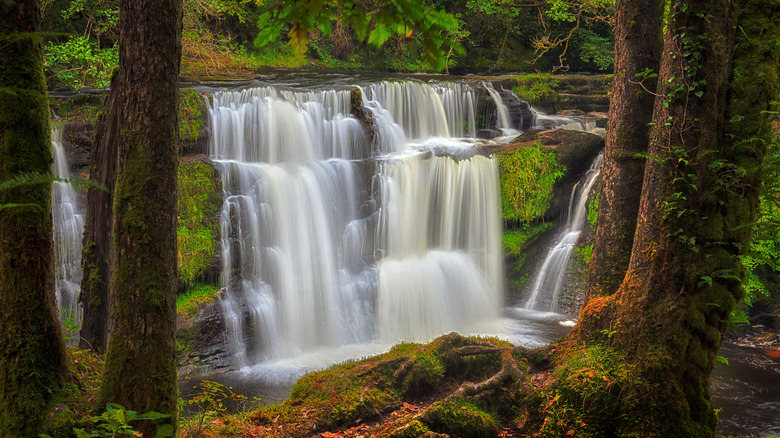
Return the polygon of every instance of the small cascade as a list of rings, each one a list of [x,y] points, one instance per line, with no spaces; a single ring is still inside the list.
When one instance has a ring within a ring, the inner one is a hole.
[[[475,97],[473,88],[466,84],[455,82],[431,84],[414,81],[385,81],[361,87],[365,101],[375,101],[390,113],[393,121],[402,128],[407,138],[414,140],[426,139],[432,137],[474,137],[476,131],[475,124]]]
[[[501,130],[503,136],[515,135],[519,133],[513,126],[511,120],[508,110],[499,93],[490,82],[483,82],[483,84],[488,93],[494,101],[496,105],[498,118],[497,128]]]
[[[556,312],[558,297],[569,263],[572,251],[578,240],[587,216],[587,197],[598,178],[603,160],[603,153],[600,153],[582,179],[573,187],[567,214],[567,224],[560,238],[547,255],[540,270],[536,276],[531,294],[525,304],[526,309]]]
[[[431,142],[475,149],[472,143],[457,140],[474,135],[474,95],[470,87],[460,83],[384,82],[363,86],[364,105],[372,118],[373,140],[368,139],[359,121],[349,114],[350,91],[294,91],[271,88],[216,93],[210,113],[212,133],[210,153],[222,172],[224,202],[221,217],[223,308],[230,347],[238,367],[315,354],[320,351],[379,342],[388,346],[405,339],[426,340],[453,330],[475,333],[498,318],[503,288],[497,160],[472,153],[455,159],[445,153],[432,153]]]
[[[598,129],[596,121],[583,121],[579,119],[571,117],[558,115],[548,115],[537,111],[536,116],[535,129],[560,129],[578,131],[591,132],[591,133]]]
[[[80,324],[82,316],[82,309],[78,302],[78,298],[82,276],[81,262],[82,240],[85,219],[81,206],[79,195],[70,183],[56,180],[53,184],[53,209],[54,239],[56,259],[55,278],[56,296],[61,320],[73,323]],[[52,132],[52,144],[54,155],[55,176],[64,180],[70,178],[66,156],[62,141],[63,129],[62,125],[54,125]]]

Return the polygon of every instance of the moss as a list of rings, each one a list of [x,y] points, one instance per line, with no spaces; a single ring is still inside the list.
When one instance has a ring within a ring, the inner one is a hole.
[[[180,90],[179,107],[179,140],[182,150],[190,150],[199,142],[201,130],[205,123],[207,111],[205,100],[197,91],[184,89],[186,90]]]
[[[518,149],[498,155],[500,185],[502,209],[502,217],[506,220],[523,222],[528,223],[542,216],[549,207],[553,196],[553,187],[556,181],[564,175],[565,168],[558,163],[555,153],[538,146]]]
[[[422,436],[430,430],[418,420],[414,420],[407,425],[403,427],[397,429],[392,432],[389,436],[389,438],[416,438]]]
[[[201,305],[215,299],[220,288],[216,286],[207,284],[194,284],[183,293],[177,296],[176,303],[177,314],[184,315],[196,316],[198,310]]]
[[[177,239],[178,247],[179,273],[180,281],[187,286],[202,278],[207,269],[214,261],[218,247],[219,227],[218,216],[221,205],[221,182],[215,167],[209,161],[189,161],[185,160],[180,163],[178,174],[178,199],[177,203],[178,217]]]
[[[404,394],[416,396],[422,395],[433,391],[444,376],[444,367],[437,356],[429,352],[424,352],[414,356],[411,363],[411,367],[402,382],[402,390]]]
[[[558,98],[557,86],[554,78],[552,74],[528,74],[526,75],[515,76],[515,80],[517,85],[512,88],[513,92],[520,97],[535,105],[544,103],[548,104],[556,102]]]
[[[427,410],[420,419],[430,430],[461,438],[488,438],[498,436],[499,427],[495,420],[489,415],[471,403],[458,399],[450,399],[438,402]]]

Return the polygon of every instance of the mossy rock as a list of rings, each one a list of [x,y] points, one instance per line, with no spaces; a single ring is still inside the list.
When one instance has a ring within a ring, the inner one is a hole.
[[[180,91],[179,110],[179,134],[180,154],[184,156],[195,154],[208,154],[208,132],[207,128],[208,120],[208,107],[204,96],[193,90],[188,90],[184,89]]]
[[[432,392],[444,376],[445,371],[441,360],[435,355],[429,352],[425,352],[417,355],[412,359],[410,369],[402,381],[402,390],[405,395],[420,396]]]
[[[179,272],[182,288],[197,282],[217,284],[220,268],[218,259],[219,237],[219,212],[222,204],[221,191],[221,180],[217,170],[211,160],[202,155],[181,160],[178,173],[178,216],[179,220],[177,232],[179,256]]]

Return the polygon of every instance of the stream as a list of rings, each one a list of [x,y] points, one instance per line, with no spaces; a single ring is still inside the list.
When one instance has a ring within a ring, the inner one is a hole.
[[[278,403],[289,397],[292,385],[303,374],[341,361],[379,354],[404,339],[424,342],[453,330],[465,335],[495,336],[531,348],[545,345],[565,335],[575,323],[569,317],[528,304],[528,297],[503,297],[497,160],[474,151],[483,140],[476,138],[478,99],[495,99],[499,108],[492,128],[508,135],[521,127],[502,110],[499,95],[491,86],[481,97],[468,84],[447,80],[437,75],[406,76],[272,71],[251,82],[187,84],[187,88],[216,93],[210,112],[210,155],[222,172],[225,206],[221,214],[223,279],[227,292],[221,299],[234,371],[207,377],[264,404]],[[721,410],[719,434],[763,438],[780,432],[780,358],[747,343],[725,342],[720,352],[731,364],[717,364],[712,376],[713,403]],[[361,85],[363,103],[376,130],[373,136],[365,135],[357,120],[349,115],[351,85]],[[200,380],[192,379],[179,382],[184,397]],[[556,309],[554,300],[546,299],[544,309]],[[573,242],[563,241],[569,252]],[[577,227],[562,232],[579,233]]]

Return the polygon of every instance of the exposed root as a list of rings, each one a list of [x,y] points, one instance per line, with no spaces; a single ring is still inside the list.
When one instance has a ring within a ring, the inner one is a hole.
[[[487,391],[505,386],[509,383],[521,381],[524,375],[520,370],[517,361],[512,355],[510,350],[502,348],[501,353],[502,368],[496,373],[488,379],[478,383],[466,382],[446,398],[461,397],[479,397]],[[496,348],[492,352],[500,350]],[[485,353],[475,353],[478,354],[487,354]]]

